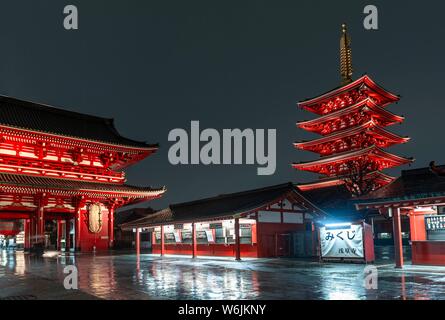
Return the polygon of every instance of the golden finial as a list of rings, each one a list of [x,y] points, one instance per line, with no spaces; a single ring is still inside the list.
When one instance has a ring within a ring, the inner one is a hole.
[[[352,62],[351,40],[347,32],[346,24],[342,24],[342,35],[340,41],[340,69],[342,81],[342,85],[348,84],[352,82],[352,73],[353,75]]]

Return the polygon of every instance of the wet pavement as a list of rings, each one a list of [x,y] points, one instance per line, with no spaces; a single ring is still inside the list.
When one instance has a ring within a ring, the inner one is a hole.
[[[82,254],[67,257],[54,253],[41,258],[19,252],[0,251],[0,299],[197,299],[333,299],[337,300],[376,299],[445,299],[445,267],[420,267],[407,265],[404,270],[394,269],[390,247],[377,249],[378,258],[375,265],[378,271],[378,289],[366,289],[364,285],[364,265],[356,264],[323,263],[291,259],[251,259],[238,262],[231,259],[196,258],[172,256],[160,257],[156,255],[143,254],[139,256],[129,253],[104,254],[100,255]],[[67,265],[75,265],[78,270],[78,290],[66,290],[63,285],[65,276],[64,269]]]

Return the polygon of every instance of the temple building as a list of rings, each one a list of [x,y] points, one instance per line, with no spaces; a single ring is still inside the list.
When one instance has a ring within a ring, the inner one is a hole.
[[[138,254],[145,248],[152,248],[148,252],[162,255],[167,254],[177,254],[195,256],[220,256],[233,257],[238,260],[244,258],[277,257],[287,257],[291,256],[308,257],[318,256],[318,243],[317,232],[315,224],[317,220],[326,218],[327,213],[305,197],[302,192],[291,182],[283,184],[217,196],[173,205],[142,218],[120,225],[123,231],[133,230],[135,235],[135,247]],[[141,244],[146,241],[149,245]]]
[[[25,250],[36,248],[48,248],[81,251],[103,250],[113,248],[114,236],[114,215],[117,208],[127,205],[159,198],[165,193],[165,188],[138,187],[126,184],[124,169],[157,152],[158,145],[131,140],[120,135],[114,125],[113,120],[64,110],[45,105],[4,96],[0,97],[0,235],[11,235],[21,233]]]
[[[430,265],[445,266],[445,166],[424,168],[403,171],[400,177],[390,184],[363,197],[356,204],[357,210],[376,210],[393,224],[392,229],[388,231],[394,240],[395,265],[400,268],[404,267],[403,240],[404,231],[409,230],[412,264],[419,265]],[[403,228],[403,221],[408,221],[410,228]]]
[[[312,120],[298,122],[297,127],[319,135],[322,137],[309,141],[298,142],[294,144],[295,148],[312,152],[320,155],[319,159],[312,161],[292,164],[295,169],[316,173],[322,176],[321,180],[315,183],[303,186],[305,189],[325,187],[344,184],[354,196],[362,196],[391,182],[395,179],[385,174],[381,170],[411,163],[414,159],[399,156],[383,150],[394,145],[408,142],[410,138],[402,137],[387,130],[386,127],[402,122],[404,118],[394,114],[387,110],[388,105],[399,101],[399,97],[382,88],[366,75],[356,80],[352,80],[352,61],[350,39],[344,24],[340,44],[340,56],[341,86],[317,97],[298,103],[299,107],[319,116]]]

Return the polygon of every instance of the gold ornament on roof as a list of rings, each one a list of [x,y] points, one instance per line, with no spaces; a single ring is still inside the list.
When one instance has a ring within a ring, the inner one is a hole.
[[[351,39],[347,32],[346,24],[342,24],[342,35],[340,41],[340,70],[342,82],[342,85],[346,85],[352,82],[352,77],[353,73],[352,62]]]

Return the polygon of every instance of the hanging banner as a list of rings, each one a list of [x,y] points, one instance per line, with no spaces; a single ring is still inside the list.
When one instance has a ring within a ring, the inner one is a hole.
[[[321,253],[323,258],[364,258],[363,226],[360,224],[356,224],[348,227],[331,229],[326,227],[320,228]]]
[[[174,232],[175,242],[177,243],[181,243],[181,234],[180,236],[181,231],[177,229]]]
[[[214,242],[213,231],[211,230],[205,230],[207,238],[207,241],[210,242]]]

